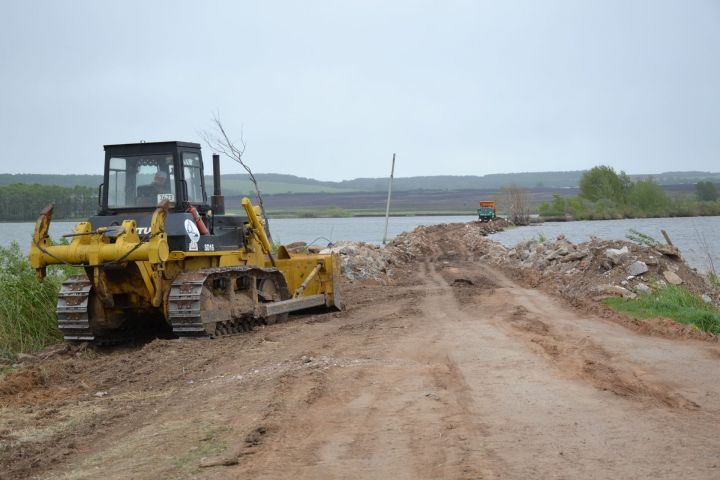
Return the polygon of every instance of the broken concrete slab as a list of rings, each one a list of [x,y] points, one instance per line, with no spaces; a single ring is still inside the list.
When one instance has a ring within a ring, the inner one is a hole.
[[[675,285],[679,285],[683,283],[683,280],[675,273],[669,270],[665,270],[664,272],[663,270],[663,276],[667,281],[669,283]]]

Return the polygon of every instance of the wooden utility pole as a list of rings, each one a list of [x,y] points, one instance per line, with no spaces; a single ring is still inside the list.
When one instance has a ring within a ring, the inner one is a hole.
[[[391,172],[389,181],[388,196],[386,210],[385,226],[383,240],[383,245],[387,244],[387,237],[388,227],[389,215],[391,196],[392,185],[394,176],[394,172],[395,160],[396,156],[394,152],[393,154]]]

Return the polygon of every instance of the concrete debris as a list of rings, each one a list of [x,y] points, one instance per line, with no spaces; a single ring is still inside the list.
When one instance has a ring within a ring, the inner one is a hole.
[[[599,297],[616,296],[635,298],[671,284],[680,285],[699,295],[716,290],[704,277],[685,264],[677,248],[671,245],[646,246],[622,240],[603,240],[596,238],[576,245],[561,235],[555,239],[529,240],[509,248],[485,237],[506,227],[509,223],[503,220],[485,223],[478,222],[424,226],[399,235],[385,247],[359,242],[339,242],[321,251],[337,253],[341,258],[342,276],[354,281],[371,280],[387,284],[391,283],[395,269],[411,263],[421,263],[431,258],[441,265],[448,265],[458,260],[482,262],[500,267],[504,271],[513,272],[530,283],[551,290],[574,303],[580,303]],[[463,286],[459,280],[452,286]]]
[[[620,249],[609,248],[605,250],[604,255],[611,261],[613,265],[618,265],[624,262],[629,254],[628,246],[624,246]]]
[[[341,272],[344,277],[351,280],[365,280],[372,279],[385,282],[396,266],[422,260],[433,256],[438,240],[449,227],[453,230],[451,241],[461,244],[467,250],[483,253],[487,245],[492,244],[503,255],[508,254],[507,249],[501,245],[484,238],[489,234],[504,230],[509,224],[504,218],[488,222],[472,222],[461,224],[453,224],[421,226],[410,232],[401,233],[385,247],[362,242],[337,242],[320,251],[320,253],[337,253],[341,259]],[[460,254],[455,250],[449,248],[444,250],[448,256]]]
[[[664,278],[666,279],[668,283],[675,285],[679,285],[683,283],[683,281],[677,274],[670,270],[665,270],[663,273]]]
[[[656,251],[662,255],[667,256],[679,262],[682,258],[678,248],[672,245],[661,244],[654,247]]]
[[[626,267],[626,271],[629,275],[634,276],[638,276],[648,272],[649,269],[646,263],[638,260],[632,263]]]
[[[634,299],[637,298],[637,294],[621,286],[615,285],[605,285],[598,288],[598,293],[609,295],[617,296],[621,296],[624,298]]]

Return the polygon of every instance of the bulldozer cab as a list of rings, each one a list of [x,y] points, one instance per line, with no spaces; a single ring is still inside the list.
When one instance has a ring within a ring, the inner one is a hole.
[[[104,182],[101,186],[99,215],[114,215],[121,212],[133,212],[152,211],[162,200],[170,201],[170,209],[178,212],[186,210],[188,204],[195,206],[202,212],[208,210],[203,171],[203,166],[200,144],[174,141],[146,143],[111,145],[104,145],[105,155]]]

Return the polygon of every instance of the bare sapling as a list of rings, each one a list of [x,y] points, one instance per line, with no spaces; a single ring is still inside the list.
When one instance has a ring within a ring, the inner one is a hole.
[[[213,150],[226,156],[242,166],[247,173],[255,191],[256,196],[265,225],[267,237],[271,244],[273,243],[272,237],[270,231],[269,221],[265,211],[263,199],[257,180],[252,170],[243,158],[246,147],[242,127],[240,133],[240,139],[238,144],[234,142],[227,133],[218,114],[212,117],[213,131],[202,131],[201,135],[206,144]]]

